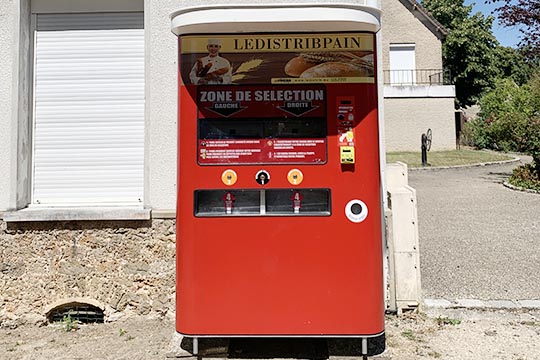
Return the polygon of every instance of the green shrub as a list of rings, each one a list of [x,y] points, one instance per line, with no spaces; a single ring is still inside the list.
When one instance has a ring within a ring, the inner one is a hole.
[[[497,118],[504,114],[514,113],[523,114],[530,117],[534,112],[531,96],[531,82],[522,86],[519,86],[510,79],[503,79],[498,81],[497,82],[495,88],[484,95],[479,102],[481,110],[479,114],[479,117],[485,120],[492,118]]]
[[[481,110],[479,118],[468,123],[466,131],[470,136],[472,140],[467,140],[474,146],[481,149],[486,148],[502,151],[512,151],[525,153],[532,156],[533,162],[530,168],[531,173],[536,177],[540,176],[540,73],[532,76],[528,83],[521,86],[516,85],[511,79],[500,80],[494,89],[484,95],[480,101]]]
[[[492,143],[491,145],[494,149],[507,152],[510,151],[525,152],[527,151],[527,147],[523,140],[527,138],[527,125],[529,120],[525,114],[516,112],[502,113],[499,117],[490,122],[487,131]]]
[[[540,178],[540,117],[536,117],[529,120],[525,131],[527,135],[523,139],[524,144],[525,152],[532,156],[533,160],[531,165],[533,174],[538,178]]]
[[[540,191],[540,178],[537,172],[533,168],[533,164],[525,164],[525,165],[515,168],[508,182],[513,185],[518,187],[530,189]]]
[[[475,147],[475,136],[473,127],[472,123],[475,121],[468,121],[464,123],[460,133],[460,139],[459,137],[460,145],[462,145],[471,147]]]
[[[476,119],[466,122],[463,128],[462,135],[462,144],[475,147],[479,149],[484,149],[491,148],[491,144],[493,143],[493,140],[489,134],[488,129],[488,123],[482,119],[476,117]]]

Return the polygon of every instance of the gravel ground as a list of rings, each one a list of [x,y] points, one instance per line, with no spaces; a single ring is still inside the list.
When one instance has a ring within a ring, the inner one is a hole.
[[[540,312],[462,310],[433,310],[420,314],[406,314],[400,317],[388,316],[386,321],[387,349],[385,353],[373,358],[381,360],[446,359],[481,360],[503,359],[526,360],[540,359],[538,340],[540,336]],[[0,358],[7,360],[32,360],[51,359],[80,360],[109,359],[113,360],[166,359],[170,341],[174,332],[174,322],[169,319],[151,319],[136,317],[105,324],[81,326],[77,331],[68,331],[61,325],[51,325],[40,327],[25,326],[14,329],[0,329]],[[354,348],[349,356],[346,351],[339,351],[340,355],[333,355],[326,347],[316,346],[308,341],[303,341],[291,351],[279,351],[281,358],[340,359],[360,359]],[[254,353],[235,354],[209,349],[212,354],[202,354],[201,358],[276,358],[275,353],[261,350]],[[290,347],[290,343],[283,342],[283,348]],[[185,357],[196,360],[197,356]]]

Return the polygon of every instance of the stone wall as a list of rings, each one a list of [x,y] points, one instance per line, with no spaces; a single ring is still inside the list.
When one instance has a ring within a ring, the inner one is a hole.
[[[97,301],[105,311],[105,319],[110,320],[133,313],[152,316],[174,316],[175,300],[175,220],[154,220],[142,222],[92,222],[0,223],[0,327],[15,326],[27,323],[37,324],[45,321],[46,311],[53,305],[76,298],[82,298]]]

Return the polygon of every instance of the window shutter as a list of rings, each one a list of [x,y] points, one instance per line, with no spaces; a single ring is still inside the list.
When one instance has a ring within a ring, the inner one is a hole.
[[[415,44],[391,44],[390,47],[389,59],[390,65],[390,81],[392,85],[412,85],[416,84],[416,75],[415,52]]]
[[[91,13],[85,14],[37,14],[37,30],[35,36],[34,133],[33,204],[53,205],[102,203],[123,205],[141,203],[143,195],[144,123],[144,34],[142,13]]]

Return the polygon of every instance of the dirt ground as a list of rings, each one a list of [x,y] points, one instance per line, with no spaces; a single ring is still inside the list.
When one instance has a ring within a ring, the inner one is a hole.
[[[401,360],[424,359],[454,359],[477,360],[488,359],[525,360],[540,359],[540,310],[529,311],[521,310],[510,311],[449,309],[450,310],[429,310],[425,313],[415,314],[406,314],[402,316],[388,315],[386,321],[387,349],[385,353],[374,358],[382,360],[390,359]],[[78,329],[68,331],[69,324],[61,323],[44,326],[23,326],[13,329],[0,329],[0,359],[67,359],[71,360],[80,359],[166,359],[174,330],[174,320],[137,317],[131,317],[110,323],[91,325],[81,325]],[[318,353],[312,349],[296,349],[289,357],[295,357],[323,359],[328,357],[328,352],[323,350]],[[236,356],[229,354],[213,354],[201,358],[230,358]],[[261,353],[254,356],[260,358],[275,356]],[[334,359],[345,358],[342,356],[329,356]],[[309,347],[309,343],[300,343],[304,346]]]

